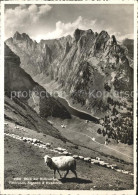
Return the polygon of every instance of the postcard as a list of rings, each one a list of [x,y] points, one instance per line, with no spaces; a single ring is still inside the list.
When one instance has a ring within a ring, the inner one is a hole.
[[[136,191],[137,155],[136,150],[137,128],[137,17],[137,1],[121,0],[116,1],[112,0],[52,1],[1,1],[1,63],[0,88],[1,92],[0,101],[1,108],[0,117],[1,122],[0,151],[0,194],[4,195],[17,194],[30,194],[70,195],[74,194],[79,195],[83,194],[106,195],[110,194],[115,195],[135,195]]]

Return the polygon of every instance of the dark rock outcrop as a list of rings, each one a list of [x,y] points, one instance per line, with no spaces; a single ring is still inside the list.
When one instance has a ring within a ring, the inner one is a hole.
[[[30,75],[23,70],[20,66],[20,58],[11,51],[7,45],[5,45],[5,94],[13,100],[18,98],[27,104],[37,112],[40,116],[44,117],[51,116],[64,118],[68,118],[72,117],[70,115],[64,106],[55,99],[52,97],[50,95],[47,91],[32,79]],[[16,37],[20,36],[16,32]]]

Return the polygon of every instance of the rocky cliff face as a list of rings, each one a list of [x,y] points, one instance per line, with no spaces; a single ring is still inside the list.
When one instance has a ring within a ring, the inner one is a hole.
[[[66,108],[62,105],[55,99],[49,95],[46,90],[33,80],[30,75],[25,72],[20,66],[20,58],[11,51],[7,45],[5,45],[5,94],[13,100],[16,100],[17,98],[25,103],[35,110],[40,116],[44,117],[51,116],[65,118],[70,118],[70,114],[67,112]],[[18,34],[17,34],[13,37],[20,41]],[[29,37],[26,35],[26,41],[30,41]],[[23,34],[20,38],[24,37],[24,35]]]
[[[21,61],[21,67],[25,69],[32,77],[38,76],[38,78],[41,73],[43,78],[56,81],[60,87],[68,96],[74,104],[79,103],[93,114],[100,115],[101,111],[107,111],[112,112],[107,101],[109,97],[116,101],[117,97],[114,97],[114,93],[122,91],[123,95],[127,90],[129,94],[133,88],[132,81],[133,83],[133,70],[130,66],[130,60],[128,56],[128,51],[127,47],[122,44],[119,44],[114,36],[111,37],[105,30],[98,34],[94,32],[90,29],[86,31],[82,30],[76,29],[74,33],[74,37],[69,36],[58,39],[50,40],[42,40],[38,43],[30,39],[29,36],[24,33],[20,35],[17,31],[14,36],[6,41],[7,45],[20,57]],[[128,97],[124,97],[126,103],[131,99]],[[133,62],[131,58],[131,66]]]

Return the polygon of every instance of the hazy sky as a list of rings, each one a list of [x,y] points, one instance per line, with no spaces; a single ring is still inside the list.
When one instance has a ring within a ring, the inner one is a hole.
[[[134,19],[133,18],[133,5],[79,5],[67,5],[59,4],[61,5],[44,4],[40,5],[32,4],[30,5],[5,5],[5,37],[8,38],[12,36],[17,31],[21,33],[25,32],[33,39],[39,41],[42,39],[49,39],[58,38],[70,34],[71,36],[76,28],[84,29],[91,29],[95,32],[99,32],[102,30],[106,30],[110,34],[114,34],[120,40],[126,38],[133,38]]]

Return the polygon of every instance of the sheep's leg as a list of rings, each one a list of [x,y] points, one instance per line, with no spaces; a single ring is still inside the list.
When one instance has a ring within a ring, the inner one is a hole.
[[[60,173],[59,170],[56,171],[59,173],[60,177],[61,179],[62,177]]]
[[[66,175],[65,173],[64,178],[66,178],[66,177],[69,172],[69,170],[67,170]]]
[[[54,170],[54,180],[56,177],[56,170]]]
[[[77,174],[75,170],[71,170],[75,175],[76,179],[77,178]]]

